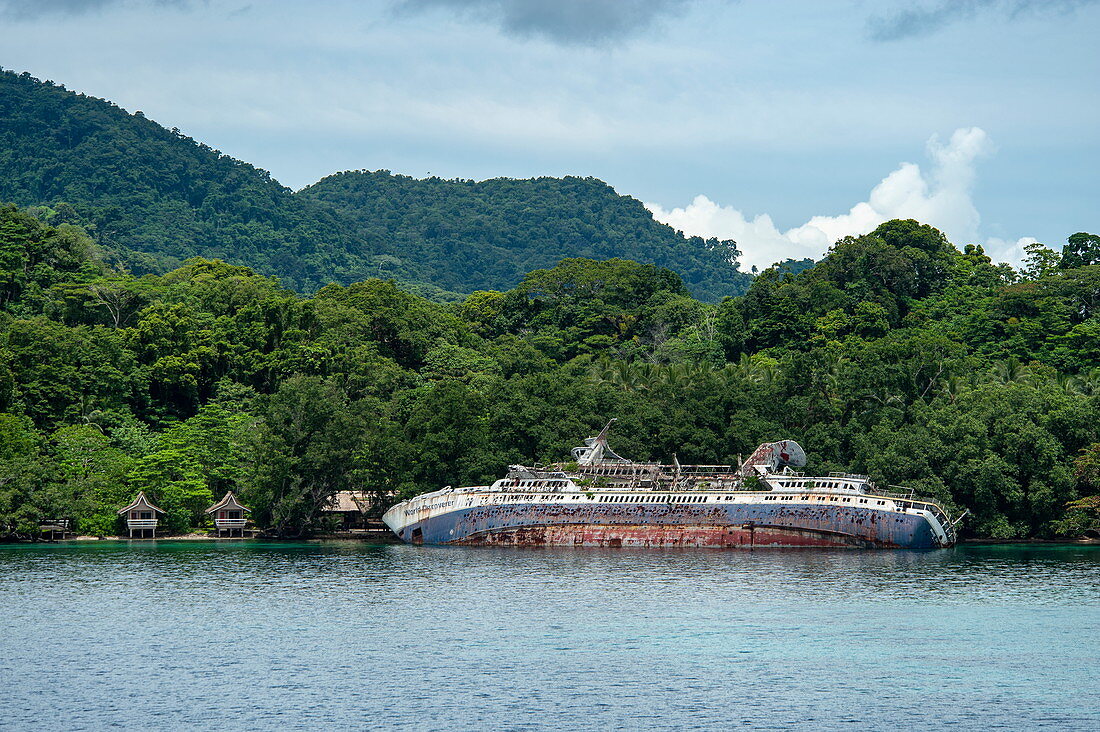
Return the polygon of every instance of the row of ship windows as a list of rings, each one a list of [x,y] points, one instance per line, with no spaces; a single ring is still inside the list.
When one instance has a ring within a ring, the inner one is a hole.
[[[603,495],[599,497],[599,502],[630,503],[692,503],[707,502],[708,496],[703,495],[653,495],[641,496],[619,495]],[[503,500],[509,502],[539,500],[559,500],[565,497],[558,495],[542,495],[538,496],[520,495],[506,495]],[[853,502],[852,497],[824,496],[805,496],[805,500],[811,500],[839,502]],[[787,495],[770,495],[761,497],[765,501],[789,500],[795,497]],[[717,500],[733,501],[735,496],[716,496]],[[857,503],[864,504],[870,503],[869,499],[860,498]],[[579,500],[583,497],[579,494],[571,496],[573,500]],[[886,501],[876,500],[876,505],[884,505]],[[472,505],[473,500],[469,499],[466,505]]]
[[[810,480],[802,480],[800,481],[779,481],[785,488],[801,488],[805,487],[828,488],[849,488],[854,487],[850,483],[831,481],[826,481],[822,482]]]
[[[657,495],[636,497],[623,495],[617,496],[605,496],[600,497],[600,502],[621,502],[644,503],[664,502],[679,503],[692,503],[705,502],[708,496],[661,496]],[[824,496],[811,497],[807,496],[806,500],[811,500],[841,502],[852,502],[852,497]],[[774,495],[762,497],[764,501],[790,500],[793,496]],[[735,496],[717,496],[717,500],[733,501]],[[859,498],[858,503],[865,504],[870,503],[869,499]],[[884,505],[886,501],[876,500],[877,505]]]
[[[693,496],[683,495],[672,496],[668,495],[654,495],[640,496],[618,495],[604,495],[599,497],[600,502],[606,502],[655,503],[690,503],[705,502],[708,496],[700,495]],[[725,500],[732,500],[733,496],[725,496]]]
[[[531,488],[538,487],[547,488],[564,487],[568,485],[568,481],[562,480],[527,480],[513,481],[504,481],[501,485],[505,487]]]
[[[657,495],[636,497],[623,495],[617,496],[605,496],[600,497],[600,502],[621,502],[644,503],[664,502],[679,503],[692,503],[705,502],[708,496],[661,496]],[[844,502],[853,502],[852,497],[826,496],[817,496],[816,500],[821,501]],[[790,500],[792,496],[763,496],[764,501]],[[718,496],[718,500],[734,501],[734,496]],[[860,498],[857,503],[866,504],[872,501],[868,499]],[[884,500],[876,500],[876,505],[886,505]],[[806,500],[814,500],[807,495]]]
[[[817,496],[816,500],[821,501],[844,502],[852,502],[852,498],[848,497],[828,496]],[[785,496],[765,496],[763,500],[768,501],[780,500],[789,497]],[[857,503],[866,504],[870,502],[869,499],[860,498]],[[878,505],[885,505],[885,500],[878,500],[874,503]],[[807,496],[807,500],[812,500],[811,497]]]
[[[590,473],[594,473],[602,475],[634,475],[639,471],[633,466],[629,466],[625,467],[604,467],[588,468],[585,472]]]

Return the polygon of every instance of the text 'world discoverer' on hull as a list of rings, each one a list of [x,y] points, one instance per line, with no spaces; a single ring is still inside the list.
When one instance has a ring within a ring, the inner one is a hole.
[[[789,439],[761,445],[739,466],[634,463],[615,454],[607,444],[610,421],[601,432],[572,451],[574,462],[534,468],[512,465],[507,474],[490,485],[443,489],[400,502],[385,513],[382,520],[405,542],[416,544],[539,546],[750,548],[765,547],[832,547],[930,549],[954,545],[956,524],[937,503],[915,499],[910,490],[879,490],[867,476],[834,473],[810,477],[794,470],[807,464],[804,450]]]

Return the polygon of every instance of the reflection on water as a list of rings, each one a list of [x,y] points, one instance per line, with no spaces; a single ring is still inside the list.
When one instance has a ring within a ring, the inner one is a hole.
[[[418,729],[547,728],[906,728],[910,727],[1100,729],[1100,548],[1076,546],[969,546],[941,552],[546,550],[304,544],[136,543],[0,546],[0,727],[26,728],[51,718],[63,727],[91,729],[109,725],[213,728],[229,723],[261,728],[378,727],[413,726]]]

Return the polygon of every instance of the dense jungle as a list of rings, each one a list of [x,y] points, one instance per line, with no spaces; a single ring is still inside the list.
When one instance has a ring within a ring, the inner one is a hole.
[[[514,288],[476,291],[456,302],[432,302],[385,278],[326,285],[307,297],[246,267],[197,257],[164,274],[129,272],[60,206],[0,208],[0,535],[30,538],[42,517],[68,517],[83,535],[113,535],[121,529],[116,513],[140,489],[166,510],[167,529],[179,533],[204,527],[203,510],[230,488],[252,507],[255,524],[276,536],[303,536],[326,528],[322,509],[337,490],[373,491],[382,503],[424,491],[491,480],[509,464],[557,460],[614,416],[616,451],[633,458],[728,464],[764,441],[793,437],[807,447],[814,469],[866,472],[882,483],[907,485],[955,510],[970,509],[963,535],[1000,539],[1075,536],[1097,526],[1100,506],[1100,236],[1077,232],[1059,251],[1034,243],[1022,270],[993,263],[977,245],[958,249],[934,228],[909,220],[888,221],[867,235],[842,239],[814,266],[777,266],[758,274],[745,294],[710,303],[694,298],[678,274],[651,263],[573,258],[529,272]]]

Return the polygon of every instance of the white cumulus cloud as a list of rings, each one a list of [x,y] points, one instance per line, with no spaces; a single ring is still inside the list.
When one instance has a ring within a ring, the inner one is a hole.
[[[945,144],[935,135],[926,144],[932,167],[927,172],[915,163],[902,163],[873,188],[866,201],[855,204],[847,213],[834,216],[815,216],[800,226],[781,232],[766,213],[750,217],[732,206],[723,206],[700,194],[686,207],[667,210],[655,203],[646,203],[655,218],[687,234],[736,240],[742,253],[742,265],[763,268],[787,258],[819,258],[841,237],[867,233],[886,220],[912,218],[939,228],[955,244],[984,243],[988,252],[994,259],[1018,263],[1022,257],[1023,245],[1035,240],[1028,236],[1015,241],[990,238],[983,241],[979,235],[980,216],[971,198],[978,158],[993,151],[993,144],[983,129],[972,127],[957,129]]]

